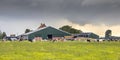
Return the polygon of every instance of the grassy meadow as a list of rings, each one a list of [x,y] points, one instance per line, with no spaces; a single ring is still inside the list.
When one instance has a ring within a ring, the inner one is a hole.
[[[6,41],[8,42],[0,42],[0,60],[120,60],[120,42],[99,42],[101,43],[95,42],[90,42],[92,43],[84,42],[73,41],[61,42],[33,42],[24,41],[20,42],[16,41],[17,42],[12,42]]]

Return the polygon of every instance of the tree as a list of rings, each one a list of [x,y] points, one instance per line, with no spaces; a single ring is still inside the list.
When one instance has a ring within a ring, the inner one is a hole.
[[[26,29],[25,32],[26,33],[30,32],[31,30],[30,29]]]
[[[3,32],[2,35],[2,39],[7,36],[5,32]]]
[[[111,39],[110,38],[112,34],[112,31],[110,30],[106,30],[105,34],[105,38],[107,39]]]
[[[7,36],[5,32],[1,32],[1,29],[0,31],[0,39],[2,39],[6,36]]]
[[[0,29],[0,39],[2,39],[2,33]]]
[[[60,29],[64,31],[68,32],[72,34],[78,34],[82,32],[81,30],[78,30],[74,28],[71,27],[73,26],[66,25],[59,28]]]

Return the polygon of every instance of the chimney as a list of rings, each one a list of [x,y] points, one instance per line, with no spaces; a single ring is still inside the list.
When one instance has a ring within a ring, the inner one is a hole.
[[[46,27],[46,25],[42,23],[41,24],[38,28],[39,29]]]

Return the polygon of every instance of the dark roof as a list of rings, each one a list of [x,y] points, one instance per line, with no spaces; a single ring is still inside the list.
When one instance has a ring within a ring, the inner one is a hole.
[[[95,34],[91,32],[82,32],[84,33],[76,34],[75,35],[75,36],[82,35],[86,35]]]
[[[88,33],[81,33],[81,35],[88,35],[93,33],[90,32],[86,32]]]
[[[41,30],[51,27],[49,28],[53,28],[60,31],[71,35],[71,34],[65,31],[58,29],[57,29],[53,27],[50,26],[46,27],[39,29],[32,31],[21,35],[28,35]]]

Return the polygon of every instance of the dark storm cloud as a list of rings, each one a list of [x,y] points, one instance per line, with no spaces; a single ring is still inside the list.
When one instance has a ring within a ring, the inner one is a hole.
[[[31,19],[31,18],[35,19],[47,17],[49,21],[49,17],[54,19],[55,18],[64,18],[76,23],[83,24],[96,24],[94,23],[99,24],[99,23],[112,24],[120,24],[117,22],[120,22],[120,0],[0,0],[0,16],[3,16],[15,18],[22,18]]]

